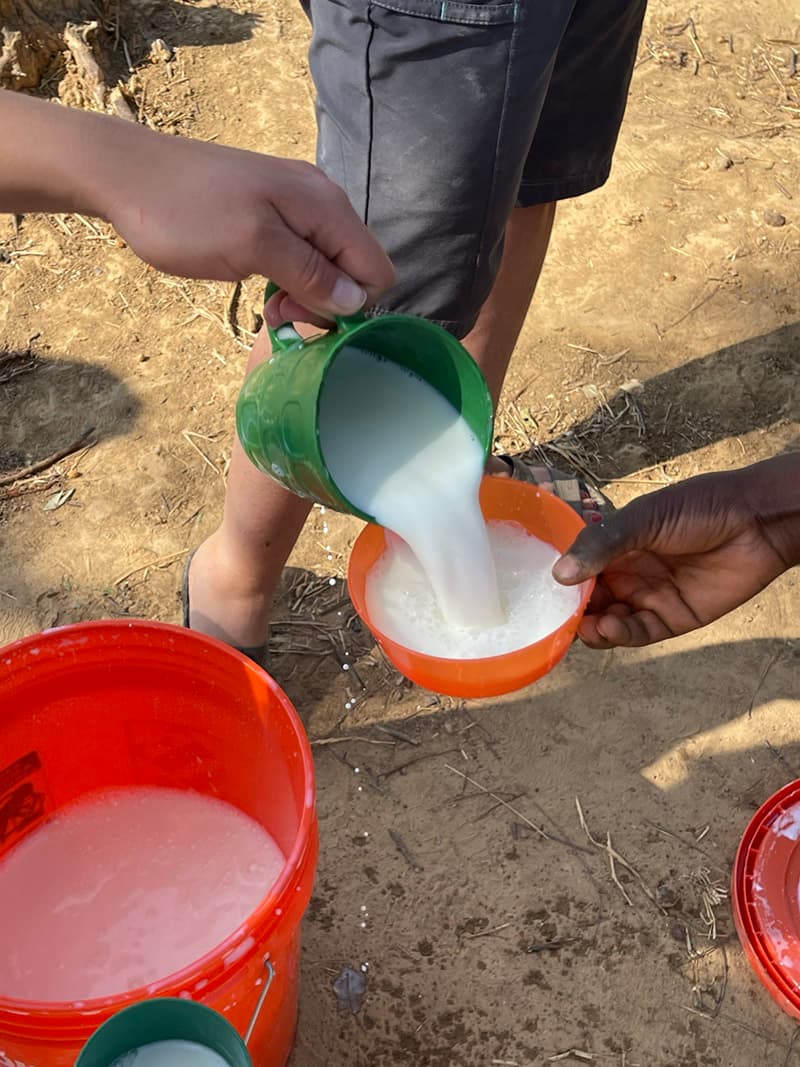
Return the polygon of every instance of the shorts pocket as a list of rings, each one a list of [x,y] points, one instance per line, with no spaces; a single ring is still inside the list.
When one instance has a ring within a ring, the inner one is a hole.
[[[439,22],[475,26],[493,26],[517,23],[519,16],[519,0],[508,0],[504,2],[473,0],[373,0],[373,5],[396,13],[420,17]]]

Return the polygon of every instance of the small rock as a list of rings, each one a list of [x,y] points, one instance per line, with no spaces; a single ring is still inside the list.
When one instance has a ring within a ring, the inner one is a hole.
[[[173,57],[172,51],[162,38],[157,38],[151,44],[149,52],[149,58],[150,62],[155,63],[162,61],[169,62]]]
[[[764,221],[768,226],[775,227],[783,227],[786,223],[786,219],[784,215],[774,210],[766,210],[763,215]]]
[[[622,391],[631,394],[641,393],[643,389],[643,385],[640,380],[634,378],[624,381],[619,388]]]
[[[727,154],[723,153],[718,150],[715,156],[713,165],[716,170],[724,171],[733,167],[734,162]]]
[[[705,161],[701,161],[697,164],[699,169],[704,171],[709,169],[709,164]]]
[[[663,881],[657,886],[656,895],[658,905],[666,910],[676,909],[680,903],[678,894],[674,887]]]
[[[673,282],[676,280],[676,275],[672,273],[668,272],[664,272],[663,276],[666,281]]]
[[[332,985],[337,998],[339,1011],[348,1011],[354,1015],[361,1010],[367,990],[367,980],[364,973],[347,966],[339,974]]]

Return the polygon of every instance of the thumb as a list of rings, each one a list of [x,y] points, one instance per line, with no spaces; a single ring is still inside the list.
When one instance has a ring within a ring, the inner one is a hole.
[[[273,246],[270,254],[275,264],[268,275],[299,304],[329,319],[334,315],[351,315],[361,309],[367,300],[367,291],[345,272],[335,265],[318,249],[286,228],[281,236],[280,247]]]
[[[609,516],[603,524],[587,527],[580,533],[570,548],[553,566],[552,575],[562,585],[575,585],[599,574],[614,560],[628,552],[642,547],[645,531],[637,528],[633,521],[630,506]]]

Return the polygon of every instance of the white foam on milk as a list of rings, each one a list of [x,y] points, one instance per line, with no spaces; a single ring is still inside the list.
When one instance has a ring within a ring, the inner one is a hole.
[[[777,836],[784,837],[794,841],[800,840],[800,805],[794,805],[793,807],[782,813],[775,821],[771,827]]]
[[[432,587],[409,547],[397,538],[390,538],[388,548],[368,577],[366,591],[367,606],[372,620],[384,634],[405,647],[428,655],[452,659],[471,659],[501,655],[529,645],[551,634],[579,609],[582,587],[568,587],[558,584],[552,576],[552,567],[561,554],[552,546],[531,535],[518,524],[511,522],[490,522],[488,526],[489,542],[497,577],[504,617],[501,624],[476,630],[452,625],[445,620],[437,604]]]
[[[410,546],[427,575],[444,618],[456,626],[480,628],[495,625],[503,620],[492,555],[478,498],[485,458],[479,441],[456,409],[434,387],[395,363],[356,348],[345,348],[338,354],[327,375],[320,399],[318,429],[327,469],[346,498],[385,527],[395,532]]]
[[[165,1040],[144,1045],[127,1053],[113,1062],[111,1067],[229,1067],[228,1061],[212,1049],[198,1043],[181,1040]]]
[[[219,799],[186,790],[151,787],[125,787],[89,794],[60,810],[24,838],[0,860],[0,995],[21,1000],[60,1001],[88,1000],[149,986],[193,963],[234,934],[262,901],[286,864],[282,850],[262,826],[239,809]],[[228,953],[228,964],[254,946],[249,935]]]

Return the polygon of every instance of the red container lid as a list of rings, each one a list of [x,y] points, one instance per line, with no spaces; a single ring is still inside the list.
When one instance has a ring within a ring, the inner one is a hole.
[[[762,805],[747,828],[738,850],[733,873],[732,898],[735,921],[741,942],[751,963],[762,982],[779,1005],[793,1017],[800,1019],[800,780],[787,785]]]

